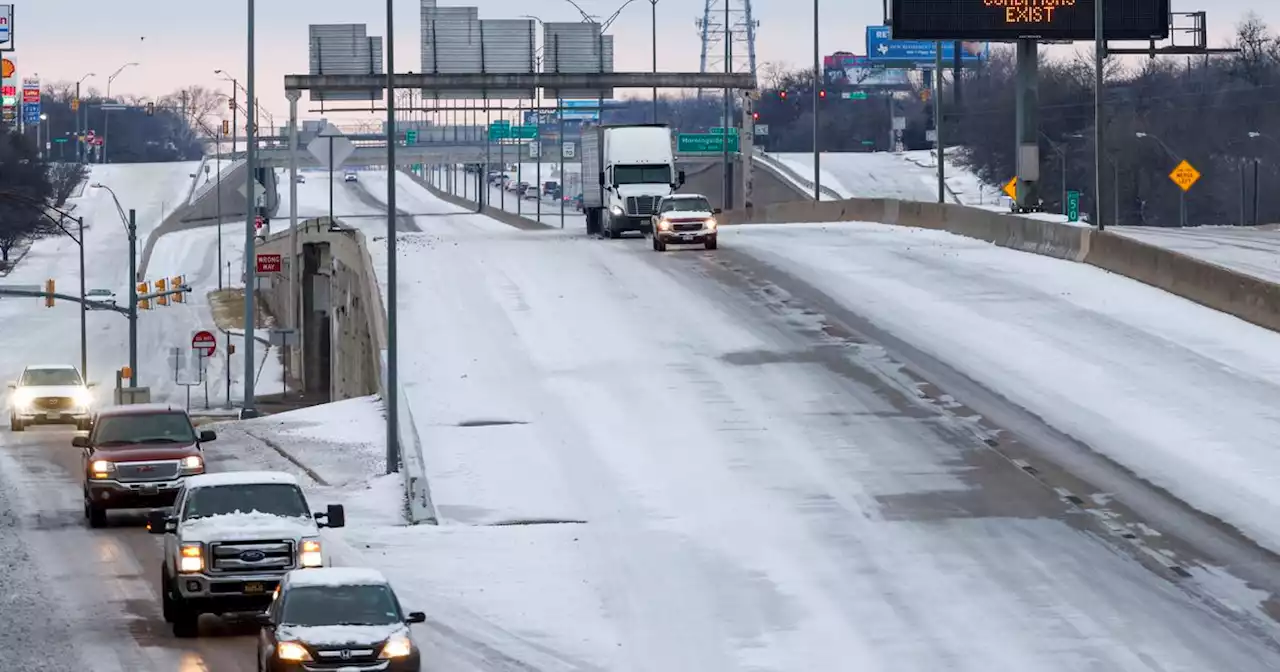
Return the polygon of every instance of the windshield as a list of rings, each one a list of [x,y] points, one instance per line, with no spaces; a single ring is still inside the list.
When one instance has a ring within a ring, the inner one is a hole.
[[[183,412],[164,412],[133,415],[101,415],[94,426],[92,443],[96,446],[105,447],[117,445],[149,443],[162,444],[172,443],[188,445],[196,442],[196,435],[189,419]]]
[[[285,517],[307,517],[309,513],[301,491],[295,485],[280,483],[256,483],[199,487],[193,490],[187,498],[183,513],[184,520],[220,515],[256,512]]]
[[[389,625],[404,621],[392,590],[386,585],[353,585],[349,586],[303,586],[289,589],[285,595],[281,610],[281,624],[304,626],[356,625]]]
[[[64,386],[69,385],[74,386],[83,384],[79,375],[75,369],[65,368],[57,368],[55,369],[26,369],[21,382],[21,386]]]
[[[664,212],[676,211],[681,212],[710,212],[712,209],[708,201],[702,198],[682,198],[680,199],[670,199],[664,202],[661,211]]]
[[[614,185],[635,184],[671,184],[671,170],[670,165],[662,165],[640,166],[614,166]]]

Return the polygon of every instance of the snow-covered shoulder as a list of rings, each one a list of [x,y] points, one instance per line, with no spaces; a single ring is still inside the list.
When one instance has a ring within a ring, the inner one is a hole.
[[[290,473],[271,471],[235,471],[203,474],[189,477],[186,484],[188,488],[212,487],[236,485],[275,484],[299,485],[297,478]]]
[[[292,587],[303,586],[326,586],[330,587],[364,585],[385,585],[389,583],[385,576],[378,570],[366,567],[325,567],[294,570],[287,575],[288,584]]]

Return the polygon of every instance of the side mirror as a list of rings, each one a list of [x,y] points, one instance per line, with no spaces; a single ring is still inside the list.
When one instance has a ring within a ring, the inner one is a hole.
[[[274,623],[269,613],[259,613],[254,615],[254,621],[259,625],[263,627],[273,627]]]
[[[324,518],[323,522],[318,524],[319,527],[336,528],[341,528],[345,526],[345,511],[343,506],[331,504],[326,507],[326,512],[318,515]]]
[[[82,448],[90,448],[91,445],[87,436],[74,436],[71,443],[73,447]]]
[[[723,210],[720,208],[713,208],[712,213],[718,215],[723,213]]]
[[[678,186],[683,186],[686,181],[686,176],[685,171],[681,170],[677,173]]]
[[[163,509],[151,510],[147,515],[147,521],[146,526],[149,533],[157,535],[165,534],[168,530],[169,526],[169,512]]]
[[[408,624],[423,623],[426,619],[426,614],[423,612],[410,612],[405,621]]]
[[[217,437],[215,431],[211,430],[204,430],[199,432],[198,439],[201,442],[211,442],[215,441]]]

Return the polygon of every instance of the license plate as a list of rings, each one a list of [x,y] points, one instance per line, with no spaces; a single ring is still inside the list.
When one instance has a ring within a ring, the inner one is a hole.
[[[682,234],[680,239],[687,241],[693,240],[695,236],[692,234]]]
[[[158,486],[154,485],[144,485],[141,489],[142,494],[147,495],[157,495],[159,491]]]
[[[260,582],[250,582],[244,584],[244,593],[249,594],[259,594],[264,592],[264,585]]]
[[[46,419],[51,420],[56,420],[60,419],[60,413],[55,411],[51,411],[46,413]]]

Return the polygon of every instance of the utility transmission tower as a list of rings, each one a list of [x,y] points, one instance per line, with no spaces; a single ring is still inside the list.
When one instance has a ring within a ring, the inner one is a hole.
[[[751,0],[704,0],[704,15],[695,22],[701,38],[700,73],[716,73],[728,71],[756,73],[756,33],[760,23],[754,17]],[[729,51],[727,60],[725,44],[727,36],[729,40]],[[729,66],[726,70],[726,59]]]

